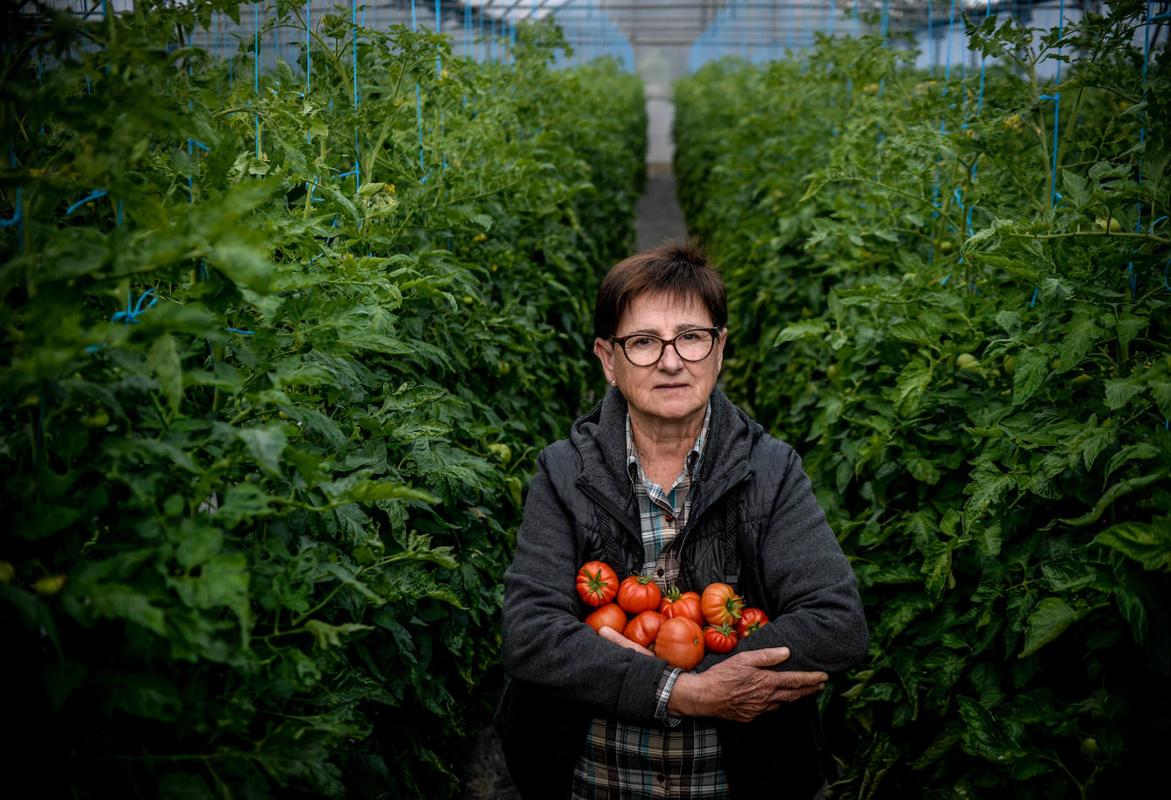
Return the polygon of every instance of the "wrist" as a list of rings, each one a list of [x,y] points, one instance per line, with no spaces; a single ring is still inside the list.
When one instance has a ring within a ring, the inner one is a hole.
[[[690,717],[701,716],[700,705],[698,701],[700,676],[695,673],[685,672],[678,675],[668,699],[667,708],[669,714],[680,717],[686,716]]]

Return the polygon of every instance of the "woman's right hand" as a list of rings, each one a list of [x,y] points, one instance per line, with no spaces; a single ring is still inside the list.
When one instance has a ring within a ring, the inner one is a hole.
[[[823,689],[829,676],[823,672],[779,672],[769,668],[785,662],[791,654],[787,646],[737,653],[702,673],[681,673],[677,679],[668,702],[668,712],[675,716],[694,716],[717,717],[738,722],[748,722],[762,714],[777,709],[783,702],[793,702]]]

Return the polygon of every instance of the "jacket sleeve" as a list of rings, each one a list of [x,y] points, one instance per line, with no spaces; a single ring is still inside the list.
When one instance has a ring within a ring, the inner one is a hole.
[[[543,686],[602,715],[613,715],[641,722],[653,722],[658,700],[656,693],[666,662],[634,652],[604,639],[582,621],[586,608],[576,595],[577,557],[573,527],[558,491],[573,488],[556,486],[549,468],[550,455],[561,443],[550,446],[538,457],[538,469],[528,491],[514,559],[504,576],[503,659],[506,672],[516,679]],[[556,458],[575,458],[572,454],[561,452]]]
[[[868,629],[852,568],[840,547],[814,495],[810,481],[796,452],[789,445],[773,441],[782,448],[770,465],[779,475],[771,511],[758,539],[758,566],[770,604],[776,613],[769,623],[739,644],[734,652],[784,646],[790,648],[791,656],[779,669],[840,673],[864,661],[868,655]],[[704,670],[727,657],[708,656],[699,667]]]

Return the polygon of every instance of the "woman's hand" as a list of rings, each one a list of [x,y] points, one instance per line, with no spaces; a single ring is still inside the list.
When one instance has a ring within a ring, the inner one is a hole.
[[[600,629],[599,634],[604,638],[621,646],[652,657],[655,657],[654,653],[647,648],[627,638],[617,631],[607,626]]]
[[[787,647],[740,652],[702,673],[683,673],[679,675],[668,701],[668,712],[676,716],[702,716],[717,717],[738,722],[748,722],[762,714],[777,709],[783,702],[792,702],[821,690],[829,677],[823,672],[778,672],[768,668],[786,661],[791,653]]]

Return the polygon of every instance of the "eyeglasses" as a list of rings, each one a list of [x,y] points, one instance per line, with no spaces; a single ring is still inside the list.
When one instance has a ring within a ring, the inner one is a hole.
[[[718,327],[685,330],[672,339],[666,340],[650,334],[634,334],[623,337],[609,337],[611,342],[619,345],[630,362],[636,366],[650,366],[656,364],[662,356],[667,345],[672,345],[681,359],[688,362],[696,362],[704,360],[712,351],[720,331]]]

